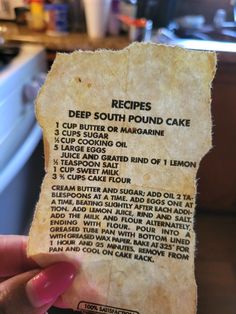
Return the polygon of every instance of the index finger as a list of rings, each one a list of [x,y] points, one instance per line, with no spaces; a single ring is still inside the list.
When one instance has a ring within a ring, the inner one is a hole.
[[[2,235],[0,238],[0,278],[13,276],[18,273],[24,272],[28,270],[34,269],[40,267],[33,260],[27,257],[26,253],[27,237],[25,236],[6,235]]]

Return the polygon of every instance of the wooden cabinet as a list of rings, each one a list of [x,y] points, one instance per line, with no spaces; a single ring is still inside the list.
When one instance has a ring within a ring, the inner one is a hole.
[[[215,79],[213,83],[212,98],[213,133],[213,149],[202,159],[198,174],[198,192],[197,203],[199,208],[202,209],[230,211],[236,211],[236,59],[234,63],[227,63],[219,62]]]

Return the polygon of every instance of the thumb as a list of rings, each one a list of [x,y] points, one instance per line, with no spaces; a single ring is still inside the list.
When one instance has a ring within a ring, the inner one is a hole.
[[[13,277],[5,281],[0,284],[0,313],[11,314],[43,314],[52,306],[57,299],[70,285],[75,277],[76,271],[73,264],[66,262],[61,262],[52,265],[40,272],[37,270],[27,272]]]

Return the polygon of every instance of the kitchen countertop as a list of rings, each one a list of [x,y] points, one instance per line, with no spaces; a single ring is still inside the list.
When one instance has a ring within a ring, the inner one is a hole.
[[[26,26],[21,26],[14,23],[0,22],[0,26],[6,27],[8,29],[3,32],[5,40],[8,41],[22,42],[35,43],[43,45],[47,49],[55,51],[72,51],[77,49],[88,50],[93,50],[101,48],[115,49],[121,49],[125,47],[130,43],[127,36],[110,36],[100,39],[90,39],[86,33],[69,33],[65,35],[57,36],[50,36],[43,32],[37,32],[30,29]]]
[[[93,50],[102,48],[118,50],[124,48],[131,43],[126,35],[118,36],[110,36],[100,39],[90,39],[86,33],[68,33],[67,35],[55,36],[50,36],[43,32],[37,32],[30,29],[26,26],[21,26],[11,22],[0,22],[0,34],[3,33],[6,41],[35,43],[43,45],[48,50],[69,52],[77,49],[88,50]],[[207,41],[193,40],[176,40],[168,44],[181,46],[190,49],[209,50],[213,50],[217,51],[218,59],[219,62],[228,63],[236,63],[236,43],[231,43],[221,42],[217,46],[217,42],[211,41],[208,46]],[[5,31],[2,29],[6,27]]]

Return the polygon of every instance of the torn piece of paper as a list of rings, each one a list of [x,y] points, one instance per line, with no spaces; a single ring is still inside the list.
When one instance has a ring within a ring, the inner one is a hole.
[[[215,73],[216,58],[214,53],[188,51],[181,48],[152,44],[133,44],[122,51],[75,52],[71,54],[58,54],[45,83],[37,99],[37,118],[43,129],[47,171],[30,233],[28,255],[43,265],[66,258],[79,260],[80,270],[72,288],[64,295],[64,299],[71,307],[84,313],[155,314],[187,314],[196,313],[196,287],[194,275],[194,259],[195,237],[193,226],[196,187],[195,180],[200,161],[211,147],[210,86]]]

